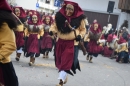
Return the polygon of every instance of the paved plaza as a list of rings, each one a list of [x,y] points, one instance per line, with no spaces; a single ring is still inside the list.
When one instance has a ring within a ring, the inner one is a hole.
[[[81,50],[79,53],[79,59],[81,67],[81,72],[77,70],[77,74],[73,76],[69,75],[68,78],[68,82],[63,86],[130,86],[130,64],[122,64],[115,62],[115,60],[116,59],[112,60],[106,57],[103,57],[100,55],[96,58],[93,59],[93,63],[88,63],[90,62],[86,61],[86,56],[83,56]],[[30,67],[28,64],[29,60],[29,58],[27,58],[22,55],[20,60],[19,62],[15,61],[15,51],[11,56],[11,58],[15,68],[19,81],[20,86],[56,86],[56,84],[60,81],[56,78],[58,78],[58,71],[55,65],[53,54],[53,52],[50,53],[50,58],[48,59],[44,59],[43,60],[42,55],[38,58],[36,58],[36,60],[35,65]]]

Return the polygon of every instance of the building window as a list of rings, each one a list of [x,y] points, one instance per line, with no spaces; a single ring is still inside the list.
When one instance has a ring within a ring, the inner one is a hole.
[[[45,3],[50,4],[50,1],[52,0],[46,0]]]

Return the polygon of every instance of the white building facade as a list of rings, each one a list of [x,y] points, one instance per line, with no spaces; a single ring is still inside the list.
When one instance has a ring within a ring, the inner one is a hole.
[[[128,20],[129,22],[129,26],[130,24],[130,14],[124,13],[126,12],[121,12],[120,8],[119,10],[118,7],[119,0],[73,0],[71,1],[77,2],[84,11],[89,11],[101,13],[104,13],[108,14],[107,11],[109,1],[114,1],[115,3],[114,9],[112,14],[115,14],[119,16],[118,19],[117,26],[118,28],[120,24],[121,25],[124,21],[124,20]],[[36,6],[37,0],[15,0],[15,1],[17,4],[17,6],[22,6],[23,8],[36,10],[37,9]],[[46,4],[45,1],[46,0],[38,0],[39,5],[42,9],[43,7],[44,9],[43,11],[47,11],[45,9],[48,9],[53,10],[58,9],[58,8],[54,6],[54,0],[50,0],[50,4]]]
[[[123,12],[122,13],[120,9],[118,9],[118,6],[119,0],[72,0],[78,3],[82,9],[83,9],[87,11],[97,12],[102,13],[107,13],[107,10],[109,1],[114,1],[115,3],[114,9],[113,10],[113,14],[115,14],[119,15],[117,25],[118,28],[124,21],[124,20],[128,20],[129,22],[129,28],[130,26],[130,14]]]

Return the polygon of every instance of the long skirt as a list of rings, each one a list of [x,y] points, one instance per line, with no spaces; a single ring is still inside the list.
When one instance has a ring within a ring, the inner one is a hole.
[[[26,51],[25,56],[28,57],[39,57],[40,55],[40,43],[38,37],[37,39],[37,34],[29,34],[31,35],[27,38],[26,42],[27,40],[26,45],[26,46],[25,53]]]
[[[53,41],[51,37],[48,37],[49,33],[47,32],[45,32],[43,37],[41,41],[41,53],[44,54],[46,53],[44,52],[47,52],[52,51]]]
[[[109,49],[106,45],[104,48],[103,55],[106,57],[111,57],[111,56],[113,52],[113,50]]]
[[[0,64],[0,83],[4,84],[4,86],[19,86],[18,81],[18,79],[15,72],[12,62],[8,62],[10,63],[3,63],[5,64],[1,63]]]
[[[66,40],[68,41],[60,39],[59,39],[57,43],[56,44],[55,55],[56,67],[60,70],[58,71],[63,71],[63,70],[69,74],[73,75],[73,73],[76,74],[76,69],[79,69],[80,70],[79,62],[78,58],[78,54],[79,48],[78,46],[74,46],[74,40],[69,40],[71,41]],[[71,71],[72,69],[72,73]]]

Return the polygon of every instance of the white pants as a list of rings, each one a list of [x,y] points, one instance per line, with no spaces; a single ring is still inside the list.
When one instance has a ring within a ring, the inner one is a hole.
[[[67,77],[67,73],[64,71],[60,71],[59,75],[59,79],[58,77],[59,81],[60,79],[64,82]]]
[[[17,53],[22,53],[24,51],[22,49],[24,48],[19,48],[21,49],[17,50]]]

